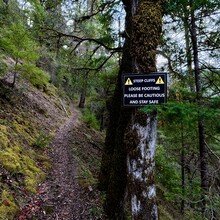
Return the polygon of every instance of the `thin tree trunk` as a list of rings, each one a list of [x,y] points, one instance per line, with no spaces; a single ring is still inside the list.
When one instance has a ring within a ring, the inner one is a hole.
[[[87,87],[83,86],[80,97],[80,99],[78,107],[80,108],[84,108],[85,106],[85,102],[86,92],[86,88]]]
[[[181,209],[181,214],[184,215],[185,213],[185,147],[184,142],[183,127],[183,123],[181,123],[181,140],[182,144],[181,149],[182,147],[181,152],[181,184],[182,192]]]
[[[205,214],[207,201],[206,197],[208,194],[208,178],[207,157],[207,151],[205,143],[205,128],[204,119],[201,114],[201,110],[198,110],[198,123],[199,141],[200,161],[200,170],[201,182],[202,196],[201,194],[202,200],[202,208],[201,206],[203,217]],[[203,105],[202,100],[201,79],[201,75],[199,67],[199,66],[198,43],[196,30],[196,22],[193,8],[191,12],[191,36],[193,51],[194,63],[195,83],[196,87],[197,99],[198,106],[200,109]],[[192,0],[191,1],[191,8],[192,8],[193,4]]]
[[[190,39],[189,22],[189,16],[185,14],[182,20],[183,20],[184,25],[185,41],[186,51],[187,67],[188,76],[189,84],[191,92],[195,92],[195,87],[193,74],[192,67],[192,59],[191,50]]]
[[[81,92],[80,99],[78,107],[80,108],[84,108],[85,106],[86,93],[87,87],[88,73],[86,73],[83,81],[83,84]]]
[[[18,60],[16,58],[15,68],[14,66],[13,75],[13,80],[11,86],[13,89],[15,86],[15,85],[17,78],[17,68],[16,68],[18,64]]]

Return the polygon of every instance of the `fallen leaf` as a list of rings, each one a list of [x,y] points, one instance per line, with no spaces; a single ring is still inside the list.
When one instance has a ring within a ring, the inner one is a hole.
[[[9,202],[5,200],[3,203],[5,206],[10,206],[10,203]]]

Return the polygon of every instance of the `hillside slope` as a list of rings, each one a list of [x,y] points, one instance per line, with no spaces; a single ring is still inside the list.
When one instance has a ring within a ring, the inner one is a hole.
[[[94,219],[99,218],[102,214],[100,206],[100,197],[95,188],[97,174],[99,167],[103,137],[97,132],[87,128],[80,120],[80,112],[73,108],[71,110],[65,102],[69,114],[69,118],[64,110],[57,93],[56,89],[52,87],[48,88],[46,93],[41,92],[22,80],[12,89],[4,83],[0,82],[0,202],[0,219],[54,219],[58,217],[61,219],[74,219],[75,215],[79,216],[84,216],[83,219]],[[63,207],[69,207],[66,211]],[[69,188],[73,193],[69,193]]]

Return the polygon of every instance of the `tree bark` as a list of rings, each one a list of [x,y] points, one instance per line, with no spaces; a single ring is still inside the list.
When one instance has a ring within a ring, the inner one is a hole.
[[[127,144],[128,154],[127,160],[128,168],[128,194],[131,201],[132,219],[136,220],[143,219],[149,220],[158,219],[158,215],[156,199],[156,189],[154,180],[155,160],[154,162],[156,146],[156,132],[157,128],[156,111],[149,114],[144,113],[137,110],[132,115],[132,120],[125,139],[129,140]],[[132,14],[133,18],[132,29],[132,39],[131,50],[133,61],[133,72],[146,74],[150,72],[156,72],[156,50],[159,44],[162,27],[162,1],[134,1],[132,7]]]
[[[201,182],[202,196],[201,194],[202,201],[202,205],[201,207],[203,216],[205,215],[206,209],[207,200],[206,197],[208,194],[208,176],[207,155],[207,151],[205,141],[205,128],[204,119],[201,114],[201,110],[199,109],[198,112],[198,124],[199,142],[200,162],[200,172]],[[194,64],[195,81],[197,97],[197,104],[199,108],[203,107],[202,99],[201,80],[201,75],[199,65],[199,61],[198,46],[196,22],[195,16],[193,8],[193,4],[192,0],[190,1],[191,5],[191,36],[193,52]]]
[[[126,147],[124,143],[124,136],[125,130],[128,125],[130,121],[132,109],[127,109],[122,107],[121,103],[122,91],[121,78],[123,73],[128,73],[132,72],[132,60],[130,50],[131,22],[131,6],[129,0],[125,6],[126,13],[125,26],[125,42],[123,48],[122,60],[121,63],[117,83],[114,94],[111,100],[107,105],[107,109],[109,110],[109,124],[106,133],[105,146],[103,151],[101,167],[99,178],[99,189],[106,192],[106,200],[104,206],[105,212],[109,219],[125,219],[124,210],[124,204],[126,191],[127,175],[127,169],[126,160],[127,156]]]
[[[78,107],[80,108],[84,108],[85,106],[86,93],[87,87],[88,73],[89,72],[87,72],[84,77],[83,82],[82,88],[81,90],[80,99]]]
[[[185,213],[185,162],[186,164],[185,157],[185,148],[183,128],[183,124],[181,121],[181,184],[182,192],[181,209],[181,214],[184,215]]]
[[[127,133],[126,138],[124,138],[128,140],[127,146],[129,146],[128,153],[127,161],[128,165],[128,193],[131,203],[132,215],[132,219],[136,220],[143,219],[149,220],[158,219],[158,215],[156,199],[156,189],[154,180],[155,162],[154,160],[156,147],[156,129],[157,123],[156,116],[156,112],[147,115],[144,113],[136,112],[136,114],[133,114],[134,120],[130,128],[129,127],[130,132]]]
[[[182,18],[184,25],[185,42],[186,52],[187,65],[188,79],[191,92],[195,92],[195,86],[193,73],[192,68],[192,56],[191,51],[190,36],[189,25],[190,27],[189,20],[189,15],[185,13],[184,12],[184,17]]]
[[[135,108],[126,108],[121,105],[122,88],[121,81],[122,74],[131,73],[140,73],[145,74],[156,71],[156,49],[159,43],[162,26],[162,0],[152,1],[143,0],[139,2],[135,0],[123,0],[126,12],[126,27],[125,32],[126,36],[123,53],[122,60],[118,77],[118,81],[110,108],[110,123],[108,127],[99,180],[100,180],[99,188],[106,191],[106,201],[104,207],[106,213],[109,219],[125,219],[124,210],[126,188],[131,205],[132,219],[158,219],[156,199],[156,192],[154,180],[154,168],[155,164],[154,159],[155,153],[156,131],[156,111],[149,114],[144,113]]]

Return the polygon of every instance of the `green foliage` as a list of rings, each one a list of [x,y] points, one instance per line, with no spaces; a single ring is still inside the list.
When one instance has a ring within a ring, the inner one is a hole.
[[[103,207],[92,207],[93,208],[89,208],[91,209],[89,210],[92,217],[93,215],[94,219],[95,217],[104,215],[104,212]]]
[[[44,24],[41,22],[44,20],[45,14],[44,8],[41,4],[40,1],[36,0],[28,0],[28,1],[31,5],[33,7],[32,10],[26,10],[26,12],[34,22],[34,25],[37,25],[42,24],[40,25]]]
[[[58,0],[54,1],[52,0],[48,0],[41,2],[34,0],[30,0],[27,2],[29,2],[35,6],[36,8],[36,6],[39,7],[41,6],[43,9],[43,7],[47,10],[55,9],[60,3],[61,5],[62,0]]]
[[[16,70],[19,70],[25,78],[29,80],[32,84],[38,88],[42,88],[46,87],[49,82],[50,76],[45,72],[41,69],[37,67],[33,64],[25,64],[17,66]]]
[[[16,22],[6,27],[4,27],[4,31],[0,30],[3,34],[0,40],[0,47],[6,54],[14,59],[15,64],[11,67],[12,71],[21,72],[24,76],[26,78],[35,86],[41,88],[47,85],[49,80],[49,76],[42,70],[35,66],[35,62],[39,57],[38,46],[36,42],[32,39],[29,31],[25,28],[24,24],[20,22]]]
[[[6,63],[5,62],[0,60],[0,77],[5,76],[7,72],[7,68],[8,70]]]
[[[90,127],[95,129],[98,130],[99,128],[99,124],[94,114],[89,111],[90,110],[86,108],[86,109],[83,110],[83,120],[89,128],[90,128]]]
[[[97,184],[97,180],[93,175],[91,171],[90,172],[89,168],[85,167],[86,166],[81,165],[79,173],[80,176],[78,177],[79,179],[79,184],[80,182],[81,186],[86,187],[93,186]]]
[[[170,102],[166,104],[164,104],[162,108],[158,108],[159,112],[160,112],[159,117],[165,117],[168,122],[171,123],[176,123],[180,122],[187,123],[187,124],[192,122],[194,119],[194,122],[197,118],[198,108],[195,104],[187,103],[174,102]]]
[[[15,22],[10,25],[0,29],[1,36],[0,41],[0,48],[4,50],[5,54],[6,53],[13,58],[16,62],[16,63],[24,61],[29,62],[27,63],[33,62],[37,60],[39,56],[38,51],[38,47],[37,45],[31,38],[30,32],[26,29],[23,23],[18,21],[19,22]]]
[[[156,176],[159,187],[159,191],[161,191],[163,196],[170,204],[175,203],[175,208],[180,207],[181,201],[184,201],[186,205],[185,208],[186,219],[201,219],[201,213],[194,210],[201,208],[200,207],[200,203],[196,202],[200,200],[201,191],[200,180],[200,174],[197,166],[199,166],[198,133],[198,126],[197,122],[199,117],[202,117],[206,125],[206,144],[216,153],[220,152],[218,150],[219,141],[214,139],[219,137],[219,133],[218,129],[219,123],[219,98],[209,99],[204,98],[205,106],[198,106],[196,102],[194,102],[194,94],[183,92],[174,92],[172,98],[172,91],[169,98],[178,99],[177,101],[167,102],[169,103],[157,107],[158,115],[158,125],[159,129],[158,136],[158,141],[159,145],[156,152]],[[181,185],[182,178],[181,174],[182,168],[183,170],[181,158],[184,157],[185,162],[184,169],[184,176],[185,180],[184,191]],[[210,194],[208,199],[210,202],[210,209],[217,209],[217,203]],[[209,172],[211,173],[215,166],[215,162],[210,164]],[[149,111],[156,107],[144,108],[143,111]]]
[[[210,13],[212,10],[216,10],[219,6],[219,1],[217,0],[195,0],[190,3],[189,1],[181,0],[168,0],[164,6],[165,11],[170,14],[171,13],[188,13],[190,9],[196,10],[203,9],[208,10]]]
[[[53,137],[47,135],[47,134],[44,133],[46,132],[41,131],[39,135],[36,139],[34,143],[33,142],[32,146],[37,148],[44,149],[47,147],[49,146],[47,145],[51,142],[51,138]]]
[[[8,25],[13,22],[15,21],[22,20],[23,18],[23,10],[22,12],[19,8],[18,1],[0,1],[0,27],[5,26],[3,25]]]
[[[49,0],[43,1],[30,0],[26,1],[8,1],[8,6],[4,1],[0,1],[0,52],[6,56],[6,62],[0,60],[0,76],[4,76],[8,73],[14,73],[20,77],[24,77],[30,81],[36,87],[45,89],[50,79],[47,72],[54,76],[54,81],[57,87],[65,87],[65,91],[77,96],[84,82],[84,78],[82,72],[74,69],[78,67],[90,67],[95,68],[103,63],[110,53],[103,46],[99,47],[100,44],[87,42],[79,45],[75,54],[72,50],[77,42],[73,38],[69,38],[61,33],[72,34],[81,37],[88,37],[96,38],[108,46],[114,46],[113,38],[110,34],[112,17],[109,12],[99,13],[93,18],[82,23],[71,25],[67,24],[67,20],[71,19],[75,20],[78,16],[78,10],[73,10],[74,16],[66,15],[67,7],[65,13],[61,12],[63,8],[57,7],[62,1],[55,1]],[[48,145],[50,138],[45,133],[33,131],[30,124],[21,117],[13,116],[10,115],[11,122],[7,122],[10,126],[1,124],[0,129],[0,136],[1,164],[10,174],[14,178],[21,177],[21,183],[28,192],[35,192],[38,182],[45,175],[39,168],[36,154],[33,149],[37,152]],[[102,67],[102,73],[89,76],[88,87],[88,95],[91,101],[89,105],[90,113],[87,109],[84,113],[84,118],[88,126],[99,129],[99,123],[96,118],[100,113],[105,105],[106,91],[113,92],[115,80],[114,77],[108,78],[107,75],[115,71],[118,62],[117,58],[107,67]],[[84,169],[82,173],[85,185],[95,185],[97,181],[90,171],[90,167],[95,167],[89,164],[89,168]],[[88,4],[82,3],[82,11],[81,15],[85,15],[90,11],[84,7]],[[95,10],[100,8],[101,1],[91,3]],[[12,219],[9,214],[4,214],[0,207],[0,217]],[[41,53],[39,45],[45,50],[44,54]],[[14,212],[12,203],[10,206],[11,212]],[[100,210],[94,210],[94,215]],[[79,4],[77,1],[72,4]],[[91,71],[92,74],[97,71]],[[23,116],[28,118],[27,114]],[[73,28],[75,32],[71,32]],[[82,31],[80,34],[78,30]],[[104,8],[108,11],[107,7]],[[99,94],[98,98],[95,97]]]
[[[157,145],[156,159],[155,157],[156,165],[156,181],[162,185],[165,189],[163,193],[166,200],[168,200],[174,202],[176,199],[181,197],[181,192],[180,175],[180,171],[179,173],[180,168],[179,164],[176,162],[175,158],[171,158],[171,156],[167,153],[165,148],[164,147],[159,145],[158,147]]]
[[[208,97],[204,97],[202,100],[203,105],[198,106],[196,100],[196,96],[194,92],[190,92],[179,83],[176,83],[169,92],[169,99],[168,103],[157,107],[153,106],[145,107],[140,111],[151,112],[157,109],[158,115],[158,145],[156,153],[156,178],[158,185],[158,191],[169,204],[170,207],[174,208],[178,212],[181,206],[181,202],[185,201],[185,219],[202,219],[200,210],[200,199],[201,191],[199,167],[198,124],[198,118],[202,118],[206,126],[206,143],[213,151],[219,155],[219,146],[219,129],[219,97],[212,98]],[[213,196],[209,194],[208,199],[210,205],[208,213],[217,208],[218,203],[213,200]],[[216,168],[217,164],[213,161],[210,165],[208,172],[212,173]],[[183,177],[185,182],[184,189],[181,185],[181,183]],[[182,169],[184,169],[184,177],[182,176]],[[183,163],[182,159],[184,159],[184,165]]]

